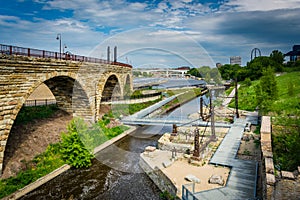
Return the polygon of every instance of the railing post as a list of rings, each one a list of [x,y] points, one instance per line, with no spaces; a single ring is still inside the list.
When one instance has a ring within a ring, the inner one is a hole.
[[[30,57],[30,48],[28,48],[28,55],[26,56]]]
[[[47,107],[47,99],[45,99],[45,103]]]
[[[36,108],[36,101],[35,99],[34,103],[35,101],[35,104],[34,104]]]
[[[45,50],[43,50],[42,55],[43,58],[45,58]]]
[[[9,46],[9,52],[11,56],[12,54],[12,46]]]

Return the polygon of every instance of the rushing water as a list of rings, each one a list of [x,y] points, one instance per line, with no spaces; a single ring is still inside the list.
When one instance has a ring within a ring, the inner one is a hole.
[[[149,199],[153,200],[158,199],[161,192],[145,173],[143,173],[138,164],[139,157],[139,153],[143,152],[144,148],[149,145],[156,146],[158,140],[162,132],[170,131],[170,127],[166,127],[154,126],[148,127],[140,127],[134,132],[97,154],[92,166],[87,169],[71,169],[33,191],[22,198],[23,199],[99,199],[103,200],[116,199],[120,200],[123,199],[134,200]]]

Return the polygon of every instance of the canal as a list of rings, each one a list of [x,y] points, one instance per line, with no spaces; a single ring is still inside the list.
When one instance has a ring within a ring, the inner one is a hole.
[[[143,172],[139,166],[139,154],[144,151],[145,147],[150,145],[157,146],[157,142],[163,133],[172,131],[170,126],[145,126],[137,128],[134,132],[98,153],[93,161],[93,165],[89,168],[85,169],[71,169],[50,181],[20,199],[24,199],[79,199],[89,199],[112,200],[116,199],[120,200],[124,199],[137,200],[145,199],[160,200],[160,194],[161,192],[148,176]],[[179,116],[184,117],[199,110],[199,97],[170,112],[166,117]]]

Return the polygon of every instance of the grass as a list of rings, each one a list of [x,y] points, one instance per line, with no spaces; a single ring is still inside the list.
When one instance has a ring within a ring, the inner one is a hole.
[[[8,178],[9,179],[1,179],[0,182],[0,198],[2,198],[31,183],[35,181],[39,178],[47,174],[48,174],[61,166],[66,163],[61,159],[61,157],[59,152],[60,148],[60,144],[52,144],[47,147],[47,148],[45,152],[37,156],[31,161],[28,162],[24,161],[26,165],[26,169],[23,171],[18,173],[17,176]]]
[[[291,73],[287,73],[276,77],[279,98],[274,102],[271,108],[271,112],[279,114],[288,114],[293,113],[295,109],[300,109],[300,72],[293,72]],[[246,86],[243,82],[238,90],[239,102],[239,109],[243,110],[252,111],[256,109],[257,105],[255,91],[255,87],[260,81],[252,81],[251,86]],[[290,94],[288,89],[290,84],[294,85],[293,86],[293,94]],[[228,107],[234,108],[236,103],[232,100]]]
[[[280,167],[281,170],[285,170],[292,171],[296,169],[300,162],[300,117],[300,72],[292,72],[290,73],[285,73],[276,77],[278,92],[278,99],[275,100],[271,106],[269,114],[272,118],[272,145],[275,165]],[[254,87],[260,82],[258,81],[252,81],[251,86],[246,86],[246,84],[242,83],[239,89],[239,109],[244,110],[253,111],[257,106]],[[234,108],[234,99],[229,106]],[[259,132],[259,127],[254,131],[257,135]]]
[[[174,90],[177,92],[173,93],[172,92],[174,91],[169,91],[170,96],[173,95],[181,93],[182,93],[184,94],[181,94],[176,98],[166,104],[161,107],[162,111],[168,110],[169,109],[179,104],[183,104],[187,102],[188,101],[193,99],[201,94],[201,88],[193,88],[195,89],[185,90],[180,90],[181,92]],[[186,92],[184,93],[182,92]]]
[[[23,106],[18,114],[18,115],[15,121],[16,124],[22,124],[27,123],[36,119],[48,118],[52,116],[58,109],[57,105],[46,105],[48,106],[43,106],[27,107]]]

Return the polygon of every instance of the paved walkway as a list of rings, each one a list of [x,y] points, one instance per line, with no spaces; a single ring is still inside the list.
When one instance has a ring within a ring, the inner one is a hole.
[[[216,189],[199,192],[193,194],[196,199],[208,199],[206,200],[215,199],[229,200],[236,199],[254,199],[256,195],[256,187],[257,167],[257,163],[253,161],[240,160],[236,158],[236,157],[247,120],[243,119],[236,119],[234,123],[225,137],[217,150],[211,159],[210,164],[220,165],[227,166],[231,168],[230,174],[225,187]],[[187,198],[182,199],[194,199],[191,195]]]
[[[235,87],[231,92],[225,99],[222,104],[222,106],[227,106],[231,101],[234,97],[235,95]],[[237,88],[238,88],[241,86],[238,84]]]

